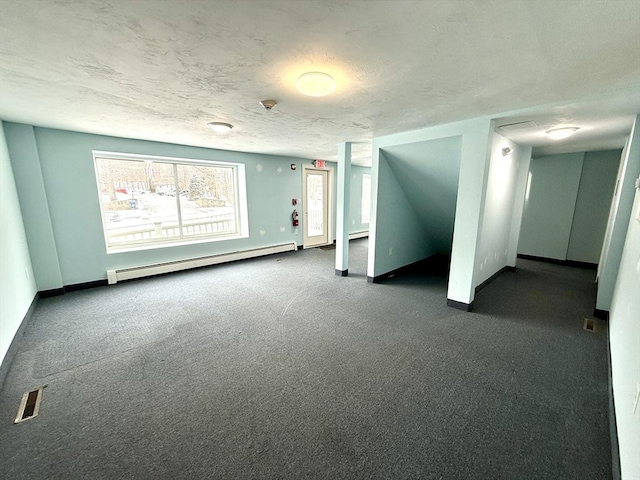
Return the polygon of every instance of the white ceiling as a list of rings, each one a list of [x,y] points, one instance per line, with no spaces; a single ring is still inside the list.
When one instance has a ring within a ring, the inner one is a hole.
[[[64,129],[217,148],[335,160],[338,142],[354,141],[354,160],[365,164],[370,157],[372,137],[487,115],[498,117],[498,124],[534,119],[541,128],[509,134],[510,139],[534,145],[538,153],[554,153],[579,148],[567,141],[550,145],[540,132],[560,123],[582,127],[574,143],[596,149],[621,147],[636,112],[640,112],[640,2],[633,0],[434,0],[428,1],[352,0],[0,0],[0,116],[5,120]],[[337,92],[325,98],[304,97],[295,90],[295,81],[302,72],[323,70],[337,79]],[[236,126],[229,135],[218,136],[205,125],[211,121],[226,121]],[[263,110],[258,101],[272,98],[279,103],[272,111]]]

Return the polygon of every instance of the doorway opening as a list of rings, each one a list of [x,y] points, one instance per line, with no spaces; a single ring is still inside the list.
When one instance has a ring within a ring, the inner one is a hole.
[[[332,243],[331,229],[330,200],[330,171],[325,169],[317,169],[304,167],[303,172],[303,244],[304,248],[312,248]]]

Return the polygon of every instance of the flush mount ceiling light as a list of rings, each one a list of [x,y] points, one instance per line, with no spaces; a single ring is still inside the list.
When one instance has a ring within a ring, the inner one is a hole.
[[[557,128],[551,129],[545,132],[549,137],[555,140],[563,139],[568,137],[574,134],[580,127],[561,127]]]
[[[222,122],[212,122],[208,123],[208,125],[214,132],[219,133],[226,133],[230,131],[233,127],[231,124]]]
[[[335,91],[336,87],[336,84],[334,80],[330,75],[320,72],[308,72],[299,77],[296,83],[296,87],[300,93],[308,96],[319,97],[328,95]]]
[[[233,127],[233,125],[228,123],[222,122],[209,122],[208,125],[214,132],[219,133],[226,133],[230,131]]]

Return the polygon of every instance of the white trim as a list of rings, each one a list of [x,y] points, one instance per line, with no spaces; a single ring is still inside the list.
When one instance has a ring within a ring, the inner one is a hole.
[[[369,224],[371,216],[371,186],[372,182],[371,178],[371,173],[363,173],[361,179],[361,195],[360,202],[361,200],[360,217],[360,224]],[[368,209],[366,222],[363,216],[365,205],[365,179],[368,179],[369,188],[367,194],[368,192],[368,200],[369,200],[366,204],[366,208]]]
[[[157,249],[199,244],[206,243],[211,243],[229,240],[236,240],[249,237],[248,233],[242,235],[238,234],[231,236],[226,236],[199,238],[193,237],[181,241],[177,239],[167,240],[158,240],[156,244],[151,242],[146,243],[123,245],[124,246],[107,247],[107,255],[131,252]]]
[[[97,193],[100,210],[104,240],[107,254],[120,253],[209,242],[237,239],[249,237],[248,205],[245,166],[246,165],[242,163],[208,160],[200,160],[176,157],[171,157],[92,150]],[[161,163],[169,164],[174,166],[174,179],[176,183],[176,193],[178,189],[177,182],[177,165],[199,165],[209,167],[217,167],[231,169],[233,173],[235,200],[235,209],[234,207],[236,231],[219,234],[200,236],[183,236],[181,208],[179,196],[176,194],[176,205],[181,237],[176,238],[140,240],[123,243],[119,245],[110,245],[105,219],[98,162],[99,159]]]
[[[104,158],[116,160],[143,161],[151,161],[157,163],[172,163],[193,164],[197,164],[209,166],[215,165],[226,166],[234,166],[245,165],[241,163],[224,161],[201,159],[196,159],[180,157],[170,157],[141,154],[134,154],[95,150],[91,150],[95,161],[96,158]]]
[[[328,167],[322,168],[317,168],[307,165],[303,165],[302,172],[302,210],[301,215],[303,219],[302,222],[302,228],[303,248],[313,248],[331,244],[335,238],[333,224],[334,224],[333,213],[333,198],[335,194],[333,184],[333,169]],[[327,236],[327,242],[310,246],[307,245],[306,228],[306,218],[304,214],[307,199],[306,194],[306,178],[307,172],[319,172],[321,171],[327,172],[327,196],[326,194],[327,222],[326,228]]]

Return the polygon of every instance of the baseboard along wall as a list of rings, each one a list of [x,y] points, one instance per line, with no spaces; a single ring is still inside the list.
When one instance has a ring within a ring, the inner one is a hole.
[[[507,271],[513,272],[517,271],[515,266],[505,266],[491,276],[487,279],[477,286],[475,288],[475,292],[476,294],[503,273]]]
[[[575,267],[589,269],[597,269],[597,264],[586,262],[571,260],[564,260],[545,257],[536,256],[524,254],[518,254],[517,257],[523,259],[555,264]]]

